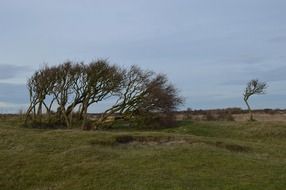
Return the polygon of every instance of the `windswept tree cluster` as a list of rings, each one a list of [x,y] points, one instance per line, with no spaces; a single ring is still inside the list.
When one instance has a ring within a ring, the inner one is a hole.
[[[158,74],[151,71],[143,70],[137,66],[132,66],[126,69],[110,64],[105,60],[97,60],[88,64],[80,63],[68,62],[55,66],[46,66],[40,69],[33,74],[27,83],[30,99],[30,105],[27,111],[26,116],[25,123],[44,123],[52,124],[56,123],[71,127],[74,122],[80,122],[83,127],[87,126],[88,116],[88,111],[91,106],[95,106],[100,102],[104,101],[113,102],[94,122],[94,127],[102,126],[111,115],[118,114],[127,121],[147,123],[163,117],[169,118],[172,112],[182,103],[182,99],[173,85],[169,83],[166,75]]]

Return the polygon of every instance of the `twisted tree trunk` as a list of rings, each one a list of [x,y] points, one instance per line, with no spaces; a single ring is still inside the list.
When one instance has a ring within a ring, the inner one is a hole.
[[[248,120],[253,121],[254,121],[253,114],[250,106],[248,102],[248,99],[244,99],[245,102],[248,108],[249,116],[250,114],[250,119]]]

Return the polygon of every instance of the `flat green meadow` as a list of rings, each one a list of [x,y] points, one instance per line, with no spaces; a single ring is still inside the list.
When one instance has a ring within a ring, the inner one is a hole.
[[[232,189],[239,190],[286,190],[286,122],[252,122],[188,121],[180,122],[177,127],[157,130],[148,130],[127,128],[92,131],[85,131],[78,129],[38,129],[22,128],[18,119],[1,119],[0,124],[0,190],[83,190],[87,189],[110,190],[187,190],[191,189],[214,190]]]

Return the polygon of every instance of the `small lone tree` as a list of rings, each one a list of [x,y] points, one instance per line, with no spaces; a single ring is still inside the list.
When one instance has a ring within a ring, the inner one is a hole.
[[[248,108],[248,109],[250,116],[250,121],[254,121],[254,120],[251,108],[248,102],[249,97],[256,94],[258,95],[265,94],[265,91],[267,87],[267,84],[264,82],[262,82],[257,79],[252,79],[254,80],[250,80],[247,84],[245,91],[243,95],[244,96],[244,100]]]

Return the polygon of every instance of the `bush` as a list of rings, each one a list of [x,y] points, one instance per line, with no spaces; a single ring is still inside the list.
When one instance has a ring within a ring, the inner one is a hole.
[[[24,123],[22,126],[29,128],[49,129],[61,129],[68,128],[66,124],[62,119],[55,115],[48,117],[45,115],[44,115],[39,119],[40,118],[35,119],[31,119],[25,122]],[[74,119],[71,125],[71,126],[76,127],[74,126],[79,127],[81,122],[80,121],[79,119]]]
[[[207,111],[204,117],[204,120],[209,121],[215,121],[216,119],[216,118],[213,112],[211,111]]]
[[[233,116],[230,111],[226,110],[220,110],[216,111],[207,111],[204,117],[204,120],[209,121],[233,121],[235,120]]]
[[[85,123],[86,124],[81,126],[82,130],[89,130],[93,129],[93,125],[92,122],[88,121]]]
[[[136,127],[143,128],[157,129],[162,128],[167,128],[176,126],[176,122],[174,114],[170,113],[164,113],[166,114],[158,113],[142,113],[138,115],[137,115],[132,118],[130,122]]]
[[[230,111],[223,111],[219,112],[217,119],[217,120],[230,121],[234,121],[235,120]]]

